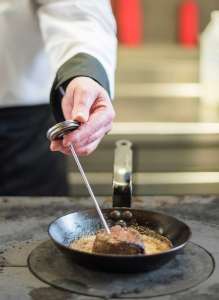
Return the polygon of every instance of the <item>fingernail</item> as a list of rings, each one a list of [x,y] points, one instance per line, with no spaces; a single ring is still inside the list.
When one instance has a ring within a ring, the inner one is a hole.
[[[86,113],[82,112],[77,112],[76,114],[72,114],[74,115],[72,116],[74,120],[76,120],[80,122],[86,122],[88,119],[88,115]]]

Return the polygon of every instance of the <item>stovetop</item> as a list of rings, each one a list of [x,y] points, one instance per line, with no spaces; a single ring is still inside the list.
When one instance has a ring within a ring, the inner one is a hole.
[[[116,281],[125,289],[123,294],[113,291],[109,292],[115,278],[108,274],[91,273],[76,266],[66,273],[66,279],[64,283],[59,279],[60,272],[56,273],[57,265],[64,267],[66,263],[48,239],[47,230],[48,223],[55,218],[71,211],[90,207],[92,204],[90,200],[85,198],[76,198],[72,199],[62,198],[0,198],[0,299],[23,300],[29,299],[52,300],[74,299],[85,300],[119,297],[123,299],[131,299],[178,300],[191,299],[196,300],[214,300],[219,299],[219,217],[219,200],[216,196],[200,197],[145,197],[133,199],[133,206],[163,212],[174,216],[184,221],[191,227],[193,235],[191,241],[182,253],[173,261],[169,263],[163,269],[147,275],[137,274],[129,276],[123,275]],[[52,277],[53,285],[45,283],[49,280],[40,280],[31,273],[28,267],[27,259],[29,254],[33,269],[39,273],[42,279]],[[105,207],[111,207],[111,198],[100,198],[99,202]],[[140,282],[136,291],[131,289],[134,280]],[[100,278],[94,281],[93,277]],[[104,282],[106,289],[102,288]],[[95,286],[97,280],[99,285]]]

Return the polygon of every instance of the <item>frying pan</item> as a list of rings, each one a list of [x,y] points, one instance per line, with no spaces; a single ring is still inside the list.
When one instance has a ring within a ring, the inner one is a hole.
[[[170,250],[161,253],[149,255],[116,255],[88,253],[77,250],[70,249],[69,246],[72,241],[88,235],[95,234],[98,230],[102,228],[102,224],[95,209],[89,209],[71,213],[58,218],[49,225],[48,232],[50,237],[57,247],[71,260],[87,268],[111,272],[143,272],[155,269],[166,263],[174,257],[187,243],[191,235],[190,228],[183,222],[171,216],[157,212],[139,209],[135,209],[131,208],[132,192],[132,157],[131,142],[123,140],[116,143],[114,166],[113,191],[113,207],[102,211],[110,227],[116,224],[131,226],[135,225],[150,229],[166,237],[172,242],[173,246]]]

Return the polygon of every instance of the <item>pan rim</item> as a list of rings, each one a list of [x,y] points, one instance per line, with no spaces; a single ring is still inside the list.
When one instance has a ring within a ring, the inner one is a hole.
[[[153,211],[145,209],[138,209],[126,207],[115,207],[111,208],[106,208],[102,209],[103,212],[106,211],[114,209],[125,209],[137,211],[142,212],[148,212],[161,215],[174,220],[181,223],[182,225],[186,227],[188,234],[187,240],[183,243],[177,246],[165,251],[160,252],[160,253],[151,254],[123,255],[109,254],[91,253],[74,249],[72,249],[63,244],[62,244],[53,238],[51,232],[50,234],[50,229],[54,223],[58,221],[60,219],[72,214],[77,213],[87,212],[91,211],[95,211],[95,209],[94,208],[82,209],[78,211],[74,211],[66,214],[60,217],[57,217],[56,219],[49,223],[47,231],[49,236],[53,242],[57,244],[59,246],[69,251],[83,255],[87,255],[92,257],[94,256],[106,258],[124,259],[129,258],[141,259],[145,257],[151,257],[151,258],[164,255],[165,254],[169,254],[173,252],[176,252],[185,247],[188,242],[190,241],[192,234],[192,232],[189,226],[184,222],[170,215],[158,212],[159,211]]]

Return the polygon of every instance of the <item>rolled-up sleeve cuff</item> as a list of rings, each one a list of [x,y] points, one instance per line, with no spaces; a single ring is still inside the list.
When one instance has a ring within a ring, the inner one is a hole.
[[[69,82],[73,79],[80,76],[89,77],[97,82],[104,88],[105,88],[109,95],[110,96],[109,80],[105,70],[101,63],[93,56],[89,55],[85,53],[79,53],[64,63],[58,70],[51,90],[50,97],[50,102],[54,116],[57,122],[60,122],[64,120],[64,116],[62,112],[61,105],[62,95],[59,88],[61,85],[65,90]]]

